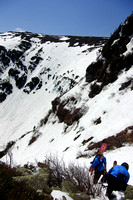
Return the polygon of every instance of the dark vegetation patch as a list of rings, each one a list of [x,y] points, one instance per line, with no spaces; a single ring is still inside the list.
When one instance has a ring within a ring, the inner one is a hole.
[[[79,138],[81,134],[77,135],[74,139],[74,141],[78,139]]]
[[[94,143],[90,145],[89,144],[86,150],[89,151],[87,150],[99,149],[102,143],[105,143],[103,142],[107,143],[107,150],[111,150],[122,147],[126,144],[133,144],[133,126],[131,126],[118,133],[114,136],[114,135],[107,138],[97,143]]]
[[[30,69],[31,72],[34,71],[37,66],[40,62],[40,61],[44,60],[38,55],[36,55],[32,57],[30,63],[30,65],[28,69]]]
[[[59,39],[60,39],[59,36],[45,35],[41,37],[40,36],[41,42],[42,44],[48,42],[49,41],[50,42],[54,42],[55,43],[60,41],[61,42]]]
[[[23,52],[18,50],[12,49],[14,50],[9,50],[8,53],[9,58],[13,61],[11,62],[15,62],[20,59],[20,58],[23,54]]]
[[[27,67],[23,64],[22,59],[23,54],[26,50],[30,48],[31,45],[30,42],[22,41],[19,47],[23,49],[19,50],[14,50],[16,49],[11,50],[7,50],[5,47],[1,46],[0,47],[0,62],[1,64],[0,69],[0,73],[3,73],[6,68],[9,67],[10,61],[15,66],[14,68],[10,68],[8,73],[9,77],[13,78],[15,80],[17,88],[20,89],[25,85],[27,78]],[[13,90],[13,86],[12,85],[9,81],[10,80],[1,80],[0,89],[3,92],[0,92],[0,103],[4,101],[6,99],[7,95],[11,94]]]
[[[25,72],[26,74],[27,72],[27,68],[23,63],[21,60],[17,60],[15,63],[18,69],[20,69],[20,70]]]
[[[7,95],[11,94],[13,89],[13,87],[11,83],[5,80],[1,83],[0,84],[0,103],[1,103],[6,99]]]
[[[68,110],[70,109],[65,108],[67,104],[76,104],[77,100],[76,101],[75,97],[72,97],[68,99],[61,102],[60,98],[59,97],[55,98],[52,102],[52,110],[57,116],[60,122],[64,122],[65,123],[68,125],[72,125],[73,123],[73,122],[77,121],[82,117],[83,113],[81,109],[82,108],[75,108],[72,110]]]
[[[16,32],[15,36],[21,36],[21,39],[24,40],[29,40],[30,42],[31,38],[34,38],[38,37],[38,34],[30,32],[26,32],[28,31],[24,32]]]
[[[1,92],[0,93],[0,103],[1,103],[6,99],[7,95],[5,93]]]
[[[5,94],[11,94],[12,92],[12,88],[13,90],[12,84],[7,81],[6,81],[0,84],[0,91],[1,89],[4,93],[5,91]]]
[[[68,39],[64,42],[66,42],[69,43],[69,47],[74,47],[75,44],[78,44],[78,46],[81,46],[85,44],[90,45],[100,45],[105,43],[108,39],[109,38],[101,37],[91,37],[75,36],[66,36]],[[59,42],[63,42],[65,41],[61,40],[60,41],[60,36],[45,35],[41,37],[40,36],[41,43],[45,43],[49,41],[50,42],[55,42],[53,43]]]
[[[40,80],[38,86],[37,84],[36,90],[38,90],[42,87],[43,83],[42,80]]]
[[[37,136],[33,136],[30,140],[28,146],[32,144],[36,141],[39,136],[38,134]]]
[[[95,84],[91,84],[90,88],[91,90],[89,94],[89,97],[92,98],[101,92],[102,88],[100,84],[99,86],[97,83],[93,83]]]
[[[60,92],[61,96],[64,92],[64,85],[68,84],[67,85],[67,91],[68,91],[73,88],[76,84],[77,82],[73,79],[67,77],[64,77],[60,78],[60,80],[55,84],[54,88],[59,92]]]
[[[8,73],[10,77],[14,78],[15,82],[16,80],[16,85],[20,90],[23,86],[24,87],[25,84],[27,80],[27,76],[24,72],[24,74],[20,76],[19,77],[20,71],[17,69],[10,68],[9,72]]]
[[[0,163],[0,196],[2,200],[14,200],[12,199],[19,200],[28,200],[26,199],[33,200],[37,200],[35,199],[42,200],[48,200],[48,198],[44,198],[44,196],[37,193],[33,187],[30,187],[24,180],[20,182],[14,180],[13,177],[16,177],[21,175],[22,174],[15,169],[17,168],[12,168],[9,166],[3,163]]]
[[[31,47],[31,43],[28,41],[24,40],[23,39],[18,47],[24,52],[30,48]]]
[[[118,76],[122,71],[123,70],[129,70],[130,68],[133,64],[133,53],[131,53],[125,56],[122,54],[127,50],[126,46],[129,42],[133,34],[133,30],[132,26],[133,22],[133,14],[127,18],[124,24],[125,25],[120,25],[118,29],[112,35],[104,46],[101,53],[102,58],[98,60],[87,67],[86,72],[86,81],[90,83],[93,81],[97,81],[96,82],[91,84],[91,92],[89,93],[89,97],[92,98],[98,94],[100,93],[104,86],[109,85],[107,84],[112,83],[117,80]]]
[[[90,181],[88,169],[84,167],[84,168],[79,167],[72,164],[66,167],[64,163],[59,161],[57,158],[52,160],[49,158],[43,162],[38,162],[38,167],[36,167],[27,164],[22,167],[11,168],[11,167],[4,164],[5,163],[0,163],[0,197],[4,200],[8,199],[11,200],[13,199],[18,200],[28,200],[26,199],[32,200],[36,199],[41,200],[41,199],[45,200],[52,200],[51,193],[53,189],[56,189],[70,193],[74,197],[73,199],[77,200],[76,195],[77,192],[81,200],[83,196],[89,197],[86,199],[90,199],[90,194],[94,197],[99,194],[100,188],[99,191],[96,188],[95,191],[93,186]],[[38,170],[39,166],[39,172]]]
[[[101,123],[102,121],[100,116],[98,119],[94,120],[94,124],[97,125]]]
[[[128,185],[125,192],[125,200],[132,200],[133,198],[133,186],[129,185]]]
[[[2,151],[0,151],[0,158],[1,158],[7,154],[10,149],[15,143],[14,141],[10,141],[12,142],[8,142],[8,144],[7,144],[5,149]]]
[[[17,78],[16,79],[16,85],[18,88],[19,89],[23,88],[27,80],[27,78],[26,74],[23,74],[23,75]]]
[[[89,142],[94,138],[92,137],[89,138],[85,140],[83,140],[82,144],[84,145]]]
[[[69,148],[70,147],[66,147],[64,151],[63,152],[67,151]]]
[[[130,87],[132,91],[133,89],[133,79],[131,77],[129,80],[123,83],[122,84],[120,88],[119,89],[120,91],[126,89],[124,88]]]
[[[8,72],[8,75],[13,77],[16,78],[17,78],[20,73],[21,72],[17,69],[10,68]]]
[[[70,38],[65,42],[69,42],[69,47],[73,47],[77,42],[79,47],[80,46],[87,44],[88,45],[100,45],[105,43],[106,41],[107,43],[108,38],[98,37],[89,37],[75,36],[67,36]]]
[[[0,60],[1,64],[0,69],[0,73],[2,73],[3,69],[4,68],[8,67],[10,62],[10,58],[8,56],[6,48],[4,46],[0,46]]]
[[[20,140],[33,131],[30,131],[22,135],[19,139]]]
[[[28,82],[25,86],[24,90],[22,90],[26,93],[28,93],[28,94],[38,86],[39,87],[41,87],[41,82],[39,78],[37,77],[33,77],[30,82]]]
[[[42,125],[46,125],[46,123],[47,123],[50,116],[52,112],[52,110],[49,110],[49,111],[45,117],[43,117],[45,118],[40,121],[40,127],[44,126]]]
[[[2,51],[7,51],[5,47],[1,45],[0,46],[0,53],[4,52]]]

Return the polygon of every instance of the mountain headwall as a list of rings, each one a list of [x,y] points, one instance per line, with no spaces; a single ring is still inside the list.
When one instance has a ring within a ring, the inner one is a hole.
[[[34,145],[37,138],[42,135],[40,128],[49,123],[51,116],[55,117],[52,121],[56,121],[56,110],[58,108],[57,116],[58,114],[59,123],[64,122],[64,116],[65,118],[65,124],[71,125],[76,121],[80,119],[83,114],[83,109],[77,108],[76,101],[78,104],[77,98],[72,98],[66,102],[66,100],[58,107],[58,104],[55,105],[55,98],[59,99],[81,83],[84,78],[87,65],[96,59],[97,55],[107,40],[108,38],[69,36],[52,36],[40,34],[36,34],[27,32],[8,32],[0,34],[0,108],[1,112],[0,116],[1,122],[0,126],[1,132],[1,145],[0,143],[1,152],[7,152],[5,150],[10,142],[22,141],[23,139],[27,140],[27,145],[29,146]],[[65,108],[63,107],[69,103],[73,109]]]
[[[104,86],[109,85],[107,84],[112,83],[117,80],[119,74],[122,73],[122,70],[129,70],[133,64],[133,50],[132,52],[133,40],[132,38],[133,34],[133,15],[130,15],[125,21],[123,25],[121,24],[118,28],[109,39],[108,41],[103,48],[101,53],[100,58],[98,58],[96,62],[93,63],[89,66],[88,67],[86,71],[86,81],[89,83],[93,82],[91,86],[91,90],[89,94],[89,98],[90,96],[91,98],[100,93]],[[130,85],[131,89],[133,89],[132,85],[133,81],[132,77],[130,77],[128,81],[124,83],[123,84],[120,88],[120,90],[125,87]],[[131,50],[127,52],[127,50],[130,45]]]

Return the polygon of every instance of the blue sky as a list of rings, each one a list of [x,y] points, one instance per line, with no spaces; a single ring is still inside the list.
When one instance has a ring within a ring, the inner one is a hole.
[[[68,35],[91,36],[110,36],[119,25],[124,22],[127,17],[132,13],[133,9],[133,0],[0,0],[0,32],[3,32],[21,30],[30,31],[30,32],[47,34],[52,35]]]

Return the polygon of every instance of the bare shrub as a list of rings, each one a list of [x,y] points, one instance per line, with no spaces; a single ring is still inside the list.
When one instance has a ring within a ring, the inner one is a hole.
[[[58,161],[60,160],[56,157],[51,157],[49,158],[48,158],[46,162],[47,162],[49,173],[49,178],[48,183],[49,187],[56,186],[60,187],[61,188],[63,187],[64,190],[72,189],[73,187],[73,191],[70,191],[71,192],[75,193],[76,192],[80,193],[84,193],[90,196],[96,197],[97,196],[101,196],[101,187],[103,186],[95,185],[93,184],[93,180],[92,176],[90,176],[88,168],[85,166],[81,167],[83,166],[76,165],[73,163],[69,164],[66,168],[64,161]],[[67,188],[64,188],[64,180],[67,187]],[[71,184],[71,188],[67,186]]]

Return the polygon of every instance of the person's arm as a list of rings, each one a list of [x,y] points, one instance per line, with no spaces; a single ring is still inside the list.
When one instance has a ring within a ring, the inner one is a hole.
[[[110,169],[107,173],[108,176],[112,171],[113,167],[111,168]]]
[[[128,182],[130,177],[129,173],[126,177],[127,177],[126,181],[126,185]]]
[[[94,169],[99,163],[99,161],[97,157],[94,159],[93,165],[92,163],[92,168]]]
[[[104,156],[104,161],[105,171],[107,174],[107,166],[106,168],[107,164],[106,159]]]
[[[93,162],[92,164],[92,168],[91,175],[92,175],[94,171],[96,166],[97,166],[98,163],[97,160],[98,162],[97,158],[98,157],[96,157]]]

